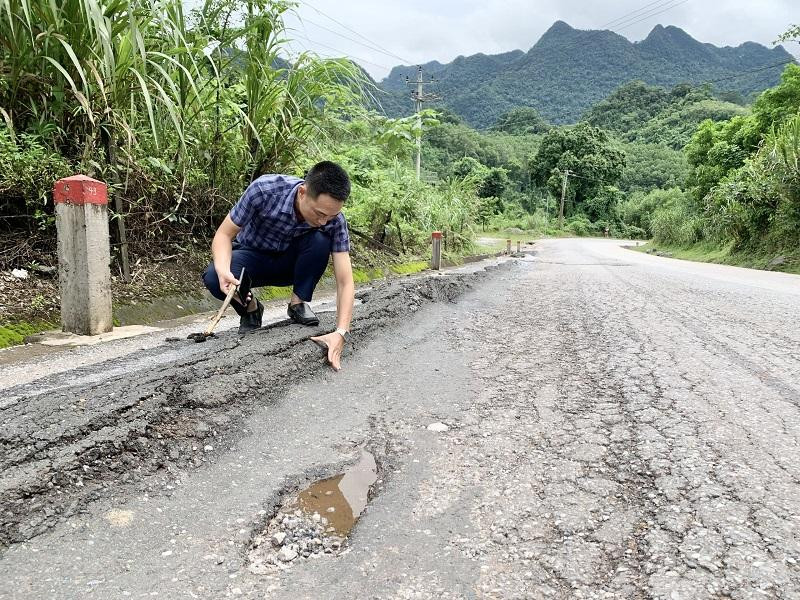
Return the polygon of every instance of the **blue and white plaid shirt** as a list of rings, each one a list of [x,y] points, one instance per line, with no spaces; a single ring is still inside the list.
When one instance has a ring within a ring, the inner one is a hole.
[[[297,190],[303,180],[292,176],[273,174],[262,176],[252,182],[230,212],[231,221],[241,228],[235,241],[244,246],[270,252],[282,252],[286,250],[293,238],[300,236],[312,229],[307,223],[298,221],[294,204]],[[331,240],[331,252],[348,252],[350,247],[347,222],[343,214],[339,213],[336,217],[318,229],[328,234]]]

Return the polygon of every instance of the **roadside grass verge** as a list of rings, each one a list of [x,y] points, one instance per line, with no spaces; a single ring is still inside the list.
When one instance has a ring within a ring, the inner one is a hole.
[[[735,251],[732,244],[721,246],[705,242],[689,246],[675,246],[659,244],[649,242],[643,246],[629,248],[635,251],[653,254],[658,253],[674,258],[699,262],[704,262],[764,270],[800,274],[800,249],[788,249],[773,251]]]

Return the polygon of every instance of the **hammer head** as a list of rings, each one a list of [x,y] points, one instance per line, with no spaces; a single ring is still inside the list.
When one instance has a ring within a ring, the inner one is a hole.
[[[207,333],[202,332],[198,333],[193,333],[187,336],[187,339],[191,339],[197,343],[205,342],[208,338],[212,337],[216,337],[214,333]]]

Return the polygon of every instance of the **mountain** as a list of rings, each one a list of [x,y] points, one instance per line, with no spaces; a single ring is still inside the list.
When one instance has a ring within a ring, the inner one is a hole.
[[[749,98],[778,82],[783,66],[769,66],[795,59],[781,45],[771,49],[757,43],[747,42],[737,47],[720,47],[697,41],[679,27],[657,25],[643,41],[632,42],[615,32],[604,30],[578,31],[562,21],[557,21],[527,53],[520,50],[497,55],[476,54],[468,57],[460,56],[447,65],[435,61],[422,65],[425,80],[435,77],[437,84],[425,86],[425,92],[435,92],[442,99],[432,104],[447,107],[475,127],[484,128],[493,125],[501,115],[516,107],[533,107],[548,121],[559,124],[577,122],[585,111],[622,85],[635,80],[667,88],[683,82],[697,85],[716,80],[723,80],[713,84],[715,92],[739,95]],[[379,84],[386,94],[378,94],[383,109],[392,116],[408,115],[414,110],[405,77],[416,80],[417,66],[398,66]]]

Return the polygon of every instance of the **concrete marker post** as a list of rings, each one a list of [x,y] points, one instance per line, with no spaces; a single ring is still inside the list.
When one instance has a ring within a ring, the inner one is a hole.
[[[434,270],[439,270],[441,267],[442,232],[438,231],[434,231],[432,234],[432,249],[431,268]]]
[[[516,250],[518,254],[521,253],[521,241],[517,241],[517,250]]]
[[[54,186],[54,192],[61,301],[61,318],[63,331],[84,335],[95,335],[111,331],[113,327],[111,293],[109,232],[107,208],[108,198],[106,184],[83,175],[78,175],[58,180]]]
[[[511,239],[507,239],[507,245],[506,254],[511,255],[512,241]]]

